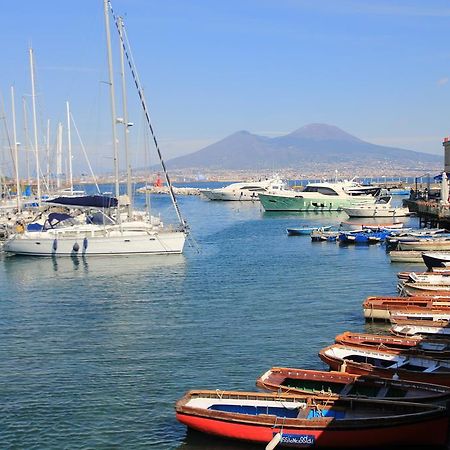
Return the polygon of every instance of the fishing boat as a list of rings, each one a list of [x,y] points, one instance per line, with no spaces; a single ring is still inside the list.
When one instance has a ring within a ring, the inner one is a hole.
[[[259,199],[258,195],[261,193],[277,193],[285,188],[285,183],[277,176],[275,176],[270,178],[262,179],[255,181],[241,182],[233,183],[222,188],[212,189],[201,189],[200,193],[210,200],[221,201],[258,201]]]
[[[385,379],[377,377],[351,374],[334,371],[322,371],[291,368],[273,367],[258,378],[255,384],[261,389],[292,394],[300,394],[324,396],[326,395],[334,399],[341,397],[370,398],[381,400],[396,400],[422,402],[430,402],[450,398],[450,388],[442,386],[399,380]],[[401,338],[392,338],[400,341]]]
[[[405,402],[348,398],[333,399],[328,396],[321,397],[315,396],[210,390],[194,390],[187,392],[175,405],[177,420],[190,428],[213,436],[262,444],[268,449],[278,447],[349,448],[385,447],[394,445],[409,446],[425,445],[429,447],[446,444],[449,419],[445,407],[438,405]]]
[[[108,0],[103,1],[108,53],[109,79],[108,83],[110,92],[115,191],[115,197],[98,196],[68,197],[59,197],[51,200],[51,205],[76,210],[82,210],[82,214],[60,222],[55,226],[51,223],[37,231],[25,231],[14,234],[4,243],[4,250],[9,253],[19,255],[48,256],[85,256],[90,255],[177,254],[182,253],[188,232],[188,227],[182,215],[174,194],[169,176],[152,126],[150,121],[144,93],[137,75],[137,71],[133,61],[128,60],[148,126],[159,156],[166,182],[170,189],[171,201],[179,221],[177,226],[163,224],[159,217],[152,216],[149,211],[138,211],[133,209],[132,196],[131,166],[127,163],[127,196],[120,196],[118,155],[117,120],[110,33],[110,17],[111,7]],[[121,21],[113,14],[114,22],[118,30],[121,41],[125,46]],[[122,92],[125,93],[124,67],[122,63]],[[125,95],[123,94],[124,114],[124,123],[127,124]],[[124,137],[125,153],[128,161],[127,137]],[[122,52],[122,62],[124,53],[128,56],[128,52]],[[125,135],[129,132],[125,128]]]
[[[410,311],[419,310],[428,311],[434,309],[450,309],[450,298],[446,297],[417,296],[405,297],[389,297],[378,296],[374,297],[369,297],[362,303],[365,320],[378,320],[389,321],[393,313],[400,310],[403,311]]]
[[[374,217],[384,217],[382,218],[390,217],[394,218],[399,217],[405,217],[410,215],[409,209],[405,207],[396,207],[392,206],[392,196],[379,196],[374,203],[370,204],[353,205],[353,206],[341,208],[350,218],[359,217],[363,218]]]
[[[329,231],[331,228],[331,226],[320,226],[318,227],[308,227],[288,228],[286,229],[287,233],[290,236],[303,235],[311,235],[311,233],[316,232],[320,233],[321,232]]]
[[[329,182],[309,183],[302,191],[290,190],[286,190],[275,193],[263,193],[259,194],[259,198],[265,211],[284,211],[319,212],[339,211],[344,207],[363,202],[372,204],[375,200],[375,196],[362,194],[358,191],[352,191],[350,187],[354,187],[355,183],[347,181],[338,181],[336,182]]]
[[[436,267],[450,267],[450,252],[424,252],[422,256],[424,262],[426,266],[430,269]]]
[[[450,340],[425,338],[420,336],[410,337],[404,337],[389,335],[380,335],[364,333],[356,333],[347,331],[335,337],[335,343],[338,344],[373,348],[388,349],[401,352],[410,355],[421,355],[434,358],[443,359],[450,359]]]
[[[319,356],[321,360],[330,366],[331,370],[336,370],[361,375],[372,375],[384,378],[390,378],[414,381],[425,383],[439,384],[445,386],[450,386],[450,361],[444,360],[440,360],[423,356],[415,356],[405,355],[394,350],[365,348],[355,346],[338,344],[333,344],[319,351]]]
[[[391,262],[394,263],[398,262],[403,263],[423,263],[422,252],[418,251],[407,251],[393,250],[389,252],[389,257]]]
[[[427,321],[425,324],[423,321],[419,320],[414,321],[393,317],[391,321],[393,325],[390,330],[391,333],[397,336],[408,336],[406,337],[415,336],[432,337],[438,339],[444,338],[449,340],[450,336],[450,322],[445,320],[437,321]]]

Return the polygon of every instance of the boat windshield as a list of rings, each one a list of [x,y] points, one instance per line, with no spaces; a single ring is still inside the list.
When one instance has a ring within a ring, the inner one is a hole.
[[[316,192],[324,195],[337,196],[339,195],[335,190],[329,187],[317,186],[306,186],[303,191],[304,192]]]

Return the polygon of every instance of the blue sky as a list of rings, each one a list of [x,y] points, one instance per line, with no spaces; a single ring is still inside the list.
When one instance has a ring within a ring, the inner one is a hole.
[[[450,134],[450,115],[446,107],[450,99],[450,43],[448,39],[449,3],[442,0],[230,0],[226,2],[199,0],[115,0],[112,7],[124,17],[134,56],[146,93],[153,121],[163,152],[167,158],[197,150],[238,130],[270,136],[285,134],[309,123],[328,123],[370,142],[442,154],[442,138]],[[96,170],[111,166],[109,101],[107,84],[107,69],[102,0],[80,0],[76,2],[16,0],[2,3],[0,90],[6,115],[10,116],[9,86],[15,85],[19,135],[22,142],[21,96],[25,96],[30,105],[28,48],[31,43],[35,51],[40,137],[43,141],[47,119],[51,119],[53,143],[57,121],[65,121],[65,101],[70,100],[73,115]],[[136,124],[131,133],[133,148],[142,147],[142,117],[134,90],[129,88],[130,121]],[[142,165],[142,152],[134,155],[134,164]],[[81,156],[76,156],[75,167],[84,168]],[[120,82],[116,69],[115,82]],[[75,150],[80,146],[74,138]]]

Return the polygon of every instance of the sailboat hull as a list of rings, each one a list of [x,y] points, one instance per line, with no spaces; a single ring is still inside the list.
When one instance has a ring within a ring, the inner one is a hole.
[[[5,242],[4,248],[6,252],[18,255],[45,256],[88,256],[146,254],[180,254],[183,250],[186,237],[184,231],[164,231],[151,234],[147,233],[122,233],[117,231],[109,233],[104,232],[104,236],[96,236],[89,233],[76,233],[72,236],[57,237],[47,232],[30,232],[15,236]]]

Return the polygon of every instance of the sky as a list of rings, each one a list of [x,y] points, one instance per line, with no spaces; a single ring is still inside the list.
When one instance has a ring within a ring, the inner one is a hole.
[[[450,112],[446,109],[450,99],[450,42],[448,35],[450,4],[443,0],[231,0],[225,2],[206,0],[112,0],[115,13],[123,16],[134,59],[144,88],[153,124],[165,159],[195,151],[240,130],[271,137],[286,134],[309,123],[327,123],[369,142],[442,155],[442,138],[450,134]],[[0,94],[0,141],[5,154],[6,125],[11,136],[11,109],[10,86],[15,86],[18,138],[22,156],[26,146],[22,109],[25,97],[30,137],[32,141],[31,90],[28,47],[33,46],[35,61],[39,149],[44,152],[47,123],[50,119],[50,146],[54,148],[57,122],[65,122],[65,102],[70,101],[72,114],[91,162],[97,172],[112,171],[112,144],[103,0],[80,0],[76,2],[17,0],[2,3]],[[136,92],[127,73],[129,121],[135,123],[129,132],[134,166],[142,167],[146,163],[144,123]],[[118,117],[121,113],[119,58],[117,35],[112,24],[115,80],[117,93]],[[78,138],[72,128],[75,171],[87,171]],[[123,142],[123,130],[119,129],[119,142]],[[156,163],[156,155],[150,154],[150,162]]]

